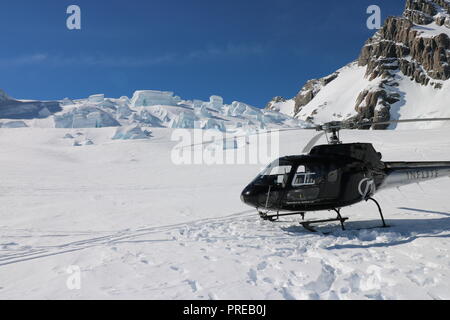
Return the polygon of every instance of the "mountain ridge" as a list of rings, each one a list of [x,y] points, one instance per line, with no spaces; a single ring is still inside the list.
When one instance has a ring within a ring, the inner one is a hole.
[[[284,99],[284,104],[293,105],[293,109],[279,107],[280,99],[269,102],[266,108],[271,111],[277,109],[299,119],[315,123],[339,120],[354,122],[363,120],[384,121],[406,117],[439,116],[450,116],[450,111],[446,111],[445,104],[450,98],[450,37],[450,2],[446,0],[407,0],[403,15],[398,17],[388,17],[382,27],[364,45],[357,60],[323,78],[309,80],[293,99]],[[363,77],[343,76],[343,71],[350,69],[359,74],[364,69]],[[397,126],[373,126],[377,129],[395,128]],[[336,103],[342,95],[346,95],[347,100]],[[423,104],[433,103],[428,109]],[[350,81],[344,81],[342,77],[348,77]]]

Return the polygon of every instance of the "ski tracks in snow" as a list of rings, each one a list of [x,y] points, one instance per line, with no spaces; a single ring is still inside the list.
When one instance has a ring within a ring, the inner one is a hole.
[[[145,298],[244,299],[252,298],[257,299],[392,299],[410,296],[411,290],[417,293],[417,298],[449,299],[448,232],[442,230],[434,235],[442,237],[442,246],[427,248],[419,235],[405,233],[393,228],[342,232],[336,227],[329,235],[309,233],[298,226],[298,221],[293,220],[275,224],[261,221],[253,211],[245,211],[217,218],[202,219],[185,223],[110,232],[78,232],[68,233],[2,229],[0,244],[0,270],[5,267],[32,260],[54,259],[67,254],[80,264],[91,284],[108,297],[117,298],[137,295]],[[121,272],[135,274],[136,282],[120,282]],[[93,249],[97,258],[89,260],[78,251]],[[39,245],[21,244],[25,239],[39,239]],[[115,274],[98,281],[97,276],[110,273],[113,269]]]

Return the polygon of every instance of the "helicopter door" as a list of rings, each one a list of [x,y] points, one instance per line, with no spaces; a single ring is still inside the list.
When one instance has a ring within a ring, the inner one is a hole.
[[[292,165],[287,163],[280,163],[276,161],[263,171],[254,181],[254,185],[264,189],[265,192],[261,193],[258,197],[258,203],[261,208],[270,209],[274,207],[277,207],[282,200],[285,194],[285,188],[290,174],[292,170]]]
[[[334,165],[330,165],[327,171],[327,174],[325,178],[325,182],[322,187],[321,197],[323,198],[332,199],[336,199],[339,197],[340,193],[340,185],[342,173],[342,170],[338,168]]]
[[[311,166],[299,165],[292,181],[292,186],[294,190],[288,193],[287,197],[289,202],[298,201],[313,201],[318,199],[320,193],[320,189],[318,185],[320,180],[319,175],[315,168]]]

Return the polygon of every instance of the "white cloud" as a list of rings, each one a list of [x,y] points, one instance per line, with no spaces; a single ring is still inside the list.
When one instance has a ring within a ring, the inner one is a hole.
[[[0,58],[0,65],[1,67],[14,66],[18,66],[31,65],[38,64],[44,62],[49,58],[46,54],[38,53],[39,54],[26,55],[10,58]]]
[[[183,53],[168,53],[160,56],[140,57],[133,57],[129,56],[123,57],[115,57],[103,55],[88,55],[84,54],[75,56],[59,55],[52,55],[39,53],[10,58],[0,58],[0,67],[16,67],[32,65],[47,65],[56,67],[73,66],[92,66],[115,67],[146,67],[155,65],[188,63],[194,61],[221,59],[236,57],[258,56],[264,54],[264,49],[262,45],[255,44],[251,45],[242,44],[238,45],[233,44],[229,44],[224,46],[210,46],[206,48]]]

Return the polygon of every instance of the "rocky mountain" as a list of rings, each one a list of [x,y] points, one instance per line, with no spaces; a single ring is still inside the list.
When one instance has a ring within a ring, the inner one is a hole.
[[[269,103],[267,107],[310,122],[319,123],[337,120],[357,121],[363,119],[379,121],[403,118],[436,117],[450,117],[448,102],[450,98],[450,0],[407,0],[405,10],[401,17],[389,17],[379,31],[365,43],[357,60],[328,76],[308,81],[293,99],[288,100],[278,97]],[[385,129],[389,126],[378,126],[373,129]],[[435,126],[442,124],[431,124]]]
[[[14,99],[8,96],[4,91],[0,89],[0,119],[4,118],[9,119],[26,119],[45,118],[52,114],[61,110],[59,102],[49,101],[23,101]],[[11,123],[17,123],[16,121]]]
[[[2,104],[8,101],[12,100],[4,91],[0,89],[0,104]]]

